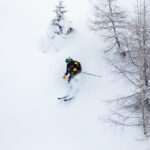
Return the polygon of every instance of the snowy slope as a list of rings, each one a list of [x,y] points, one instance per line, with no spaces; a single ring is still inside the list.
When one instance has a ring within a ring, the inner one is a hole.
[[[72,20],[77,31],[70,39],[57,41],[53,42],[46,39],[46,31],[56,0],[21,0],[23,1],[15,0],[0,0],[0,16],[1,18],[0,31],[0,90],[0,150],[98,150],[102,149],[109,150],[145,150],[148,146],[143,142],[135,141],[136,130],[129,130],[122,132],[104,124],[99,120],[108,113],[108,107],[103,100],[112,98],[123,92],[124,87],[121,81],[116,82],[109,67],[104,60],[102,50],[103,43],[98,36],[87,29],[86,20],[88,16],[89,2],[85,0],[82,3],[76,0],[66,1],[67,6],[70,11],[70,17],[73,16]],[[97,78],[88,76],[84,76],[83,83],[78,94],[74,100],[69,102],[58,101],[56,97],[65,95],[68,88],[67,82],[61,78],[66,69],[64,60],[68,55],[82,63],[83,70],[91,73],[100,74],[103,78]],[[83,3],[86,9],[83,9]],[[78,9],[82,10],[77,13]]]

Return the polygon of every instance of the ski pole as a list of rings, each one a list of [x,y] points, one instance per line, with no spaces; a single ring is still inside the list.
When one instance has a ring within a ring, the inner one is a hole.
[[[95,76],[101,78],[101,76],[89,73],[85,72],[81,72],[88,75]]]

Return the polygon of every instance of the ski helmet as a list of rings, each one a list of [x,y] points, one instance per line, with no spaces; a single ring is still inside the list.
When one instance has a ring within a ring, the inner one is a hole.
[[[71,60],[71,58],[66,58],[65,62],[70,62]]]

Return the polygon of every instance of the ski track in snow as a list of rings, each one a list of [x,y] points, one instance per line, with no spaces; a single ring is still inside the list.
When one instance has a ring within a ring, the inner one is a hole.
[[[74,0],[66,2],[72,10],[74,17],[74,21],[80,21],[74,25],[77,29],[76,33],[70,37],[71,39],[52,41],[46,39],[46,29],[50,20],[49,14],[53,8],[56,0],[33,1],[25,0],[21,1],[15,0],[11,1],[3,0],[0,3],[1,18],[0,33],[0,90],[0,149],[3,150],[101,150],[146,150],[147,147],[144,142],[134,141],[136,130],[128,129],[125,133],[110,126],[107,126],[99,120],[108,113],[109,106],[102,102],[104,100],[114,98],[124,91],[125,86],[121,85],[125,82],[119,81],[116,84],[116,80],[111,73],[111,69],[105,62],[101,51],[103,46],[98,36],[87,29],[83,22],[86,15],[86,11],[82,10],[77,17],[76,11],[79,1]],[[56,97],[65,96],[68,89],[67,81],[61,78],[66,69],[66,65],[64,59],[69,56],[81,62],[84,71],[101,75],[103,78],[97,78],[85,75],[80,90],[74,99],[68,102],[58,101]],[[84,0],[83,4],[88,2]],[[80,13],[85,17],[81,17]]]

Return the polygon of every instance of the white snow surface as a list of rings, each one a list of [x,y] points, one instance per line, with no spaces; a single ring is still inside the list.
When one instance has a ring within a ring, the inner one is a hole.
[[[87,26],[87,22],[91,7],[88,0],[66,0],[65,3],[67,7],[69,16],[72,21],[74,27],[77,31],[72,35],[65,39],[58,39],[54,41],[46,39],[46,31],[54,9],[57,2],[56,0],[11,0],[0,0],[0,16],[1,20],[0,27],[0,150],[147,150],[150,148],[147,143],[137,140],[139,135],[140,131],[133,128],[128,128],[122,131],[101,121],[103,117],[108,115],[110,106],[104,103],[104,101],[124,94],[128,89],[126,83],[113,75],[111,71],[111,67],[106,63],[102,52],[104,44],[99,36],[89,30]],[[64,96],[68,89],[67,81],[62,79],[62,77],[66,70],[65,58],[69,56],[76,60],[81,62],[83,70],[87,72],[101,75],[103,78],[98,78],[84,75],[83,81],[79,91],[74,100],[67,102],[57,100],[57,97]],[[128,6],[129,0],[125,3]]]

